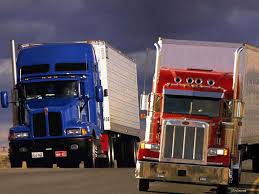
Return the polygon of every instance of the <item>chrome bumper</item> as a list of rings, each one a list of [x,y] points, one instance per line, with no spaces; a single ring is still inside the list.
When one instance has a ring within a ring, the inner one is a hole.
[[[225,167],[220,167],[204,166],[198,165],[182,164],[164,163],[160,162],[156,162],[138,161],[136,167],[135,176],[139,179],[146,179],[156,181],[165,181],[176,182],[189,183],[207,185],[228,185],[229,181],[230,169]]]

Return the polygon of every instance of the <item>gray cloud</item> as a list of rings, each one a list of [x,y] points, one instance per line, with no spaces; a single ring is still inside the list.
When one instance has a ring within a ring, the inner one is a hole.
[[[259,33],[259,16],[258,12],[259,4],[259,0],[205,0],[136,0],[127,1],[115,0],[44,0],[40,0],[36,1],[30,0],[0,0],[0,30],[0,91],[4,88],[10,91],[11,85],[10,69],[11,65],[7,58],[10,57],[9,40],[14,38],[19,42],[42,42],[67,41],[93,39],[100,39],[108,41],[115,47],[129,54],[136,59],[138,64],[139,90],[142,91],[143,85],[143,77],[145,58],[145,49],[148,48],[154,49],[153,44],[159,36],[168,38],[198,40],[240,42],[247,42],[259,44],[258,31]],[[154,67],[154,52],[151,53],[148,65],[145,70],[147,74],[148,89],[150,90]],[[5,109],[0,109],[0,124],[7,126],[10,124],[10,113]]]

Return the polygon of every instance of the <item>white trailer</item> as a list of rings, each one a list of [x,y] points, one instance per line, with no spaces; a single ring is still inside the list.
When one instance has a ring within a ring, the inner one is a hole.
[[[137,64],[131,59],[117,50],[113,48],[107,43],[103,41],[90,41],[94,48],[97,62],[99,66],[100,76],[102,84],[104,91],[104,100],[103,104],[104,114],[104,129],[106,130],[133,136],[139,136],[140,129],[139,112],[138,90],[137,75]]]
[[[238,70],[240,85],[240,91],[241,99],[244,103],[244,107],[242,124],[240,138],[240,145],[246,149],[245,159],[252,159],[253,163],[253,169],[255,172],[259,172],[259,48],[246,44],[244,44],[236,53],[237,58],[236,65],[238,66]]]
[[[165,39],[161,39],[163,48],[161,54],[160,66],[167,66],[177,68],[192,68],[211,69],[224,72],[236,72],[238,76],[240,92],[237,99],[244,101],[244,109],[242,123],[238,140],[240,148],[246,150],[243,160],[248,159],[253,159],[253,169],[259,172],[259,97],[259,48],[246,44],[236,43],[216,42],[196,41]],[[238,54],[234,54],[237,50]],[[237,68],[235,69],[235,64]]]

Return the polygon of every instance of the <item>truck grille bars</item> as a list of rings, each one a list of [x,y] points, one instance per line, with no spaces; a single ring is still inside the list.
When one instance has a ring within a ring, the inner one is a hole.
[[[208,139],[208,124],[204,122],[191,121],[181,120],[165,120],[163,124],[162,136],[161,143],[161,150],[160,161],[169,162],[187,163],[198,164],[205,164],[206,160]]]
[[[45,113],[41,113],[33,114],[33,127],[34,137],[44,137],[48,135],[47,130],[48,128],[49,130],[49,136],[61,136],[62,134],[62,125],[61,114],[58,112],[49,112],[47,116],[45,116]]]

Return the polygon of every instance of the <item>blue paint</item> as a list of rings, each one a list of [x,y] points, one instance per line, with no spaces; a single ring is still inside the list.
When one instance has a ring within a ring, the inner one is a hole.
[[[84,137],[92,136],[93,132],[94,132],[98,138],[103,131],[102,90],[100,78],[98,73],[98,69],[92,45],[84,43],[57,43],[55,44],[48,44],[24,48],[19,52],[17,60],[17,77],[20,94],[20,109],[26,113],[23,119],[23,115],[18,120],[19,125],[9,129],[14,132],[25,131],[30,131],[30,136],[28,140],[46,139],[65,138],[72,138],[66,135],[66,130],[72,128],[85,128],[89,132]],[[57,96],[52,94],[48,96],[43,96],[32,98],[24,98],[24,88],[26,88],[28,84],[37,83],[37,84],[53,82],[65,82],[74,82],[81,86],[77,88],[78,95],[72,96]],[[35,137],[34,131],[33,120],[34,115],[38,113],[44,113],[46,124],[46,136],[42,137]],[[62,136],[50,136],[49,114],[49,113],[60,113],[61,117],[62,131]],[[58,63],[83,63],[87,64],[87,71],[55,71],[55,65]],[[49,64],[49,71],[47,72],[21,75],[21,68],[27,66],[35,66],[40,64]],[[80,134],[74,137],[82,137]],[[96,107],[100,107],[100,110]]]

